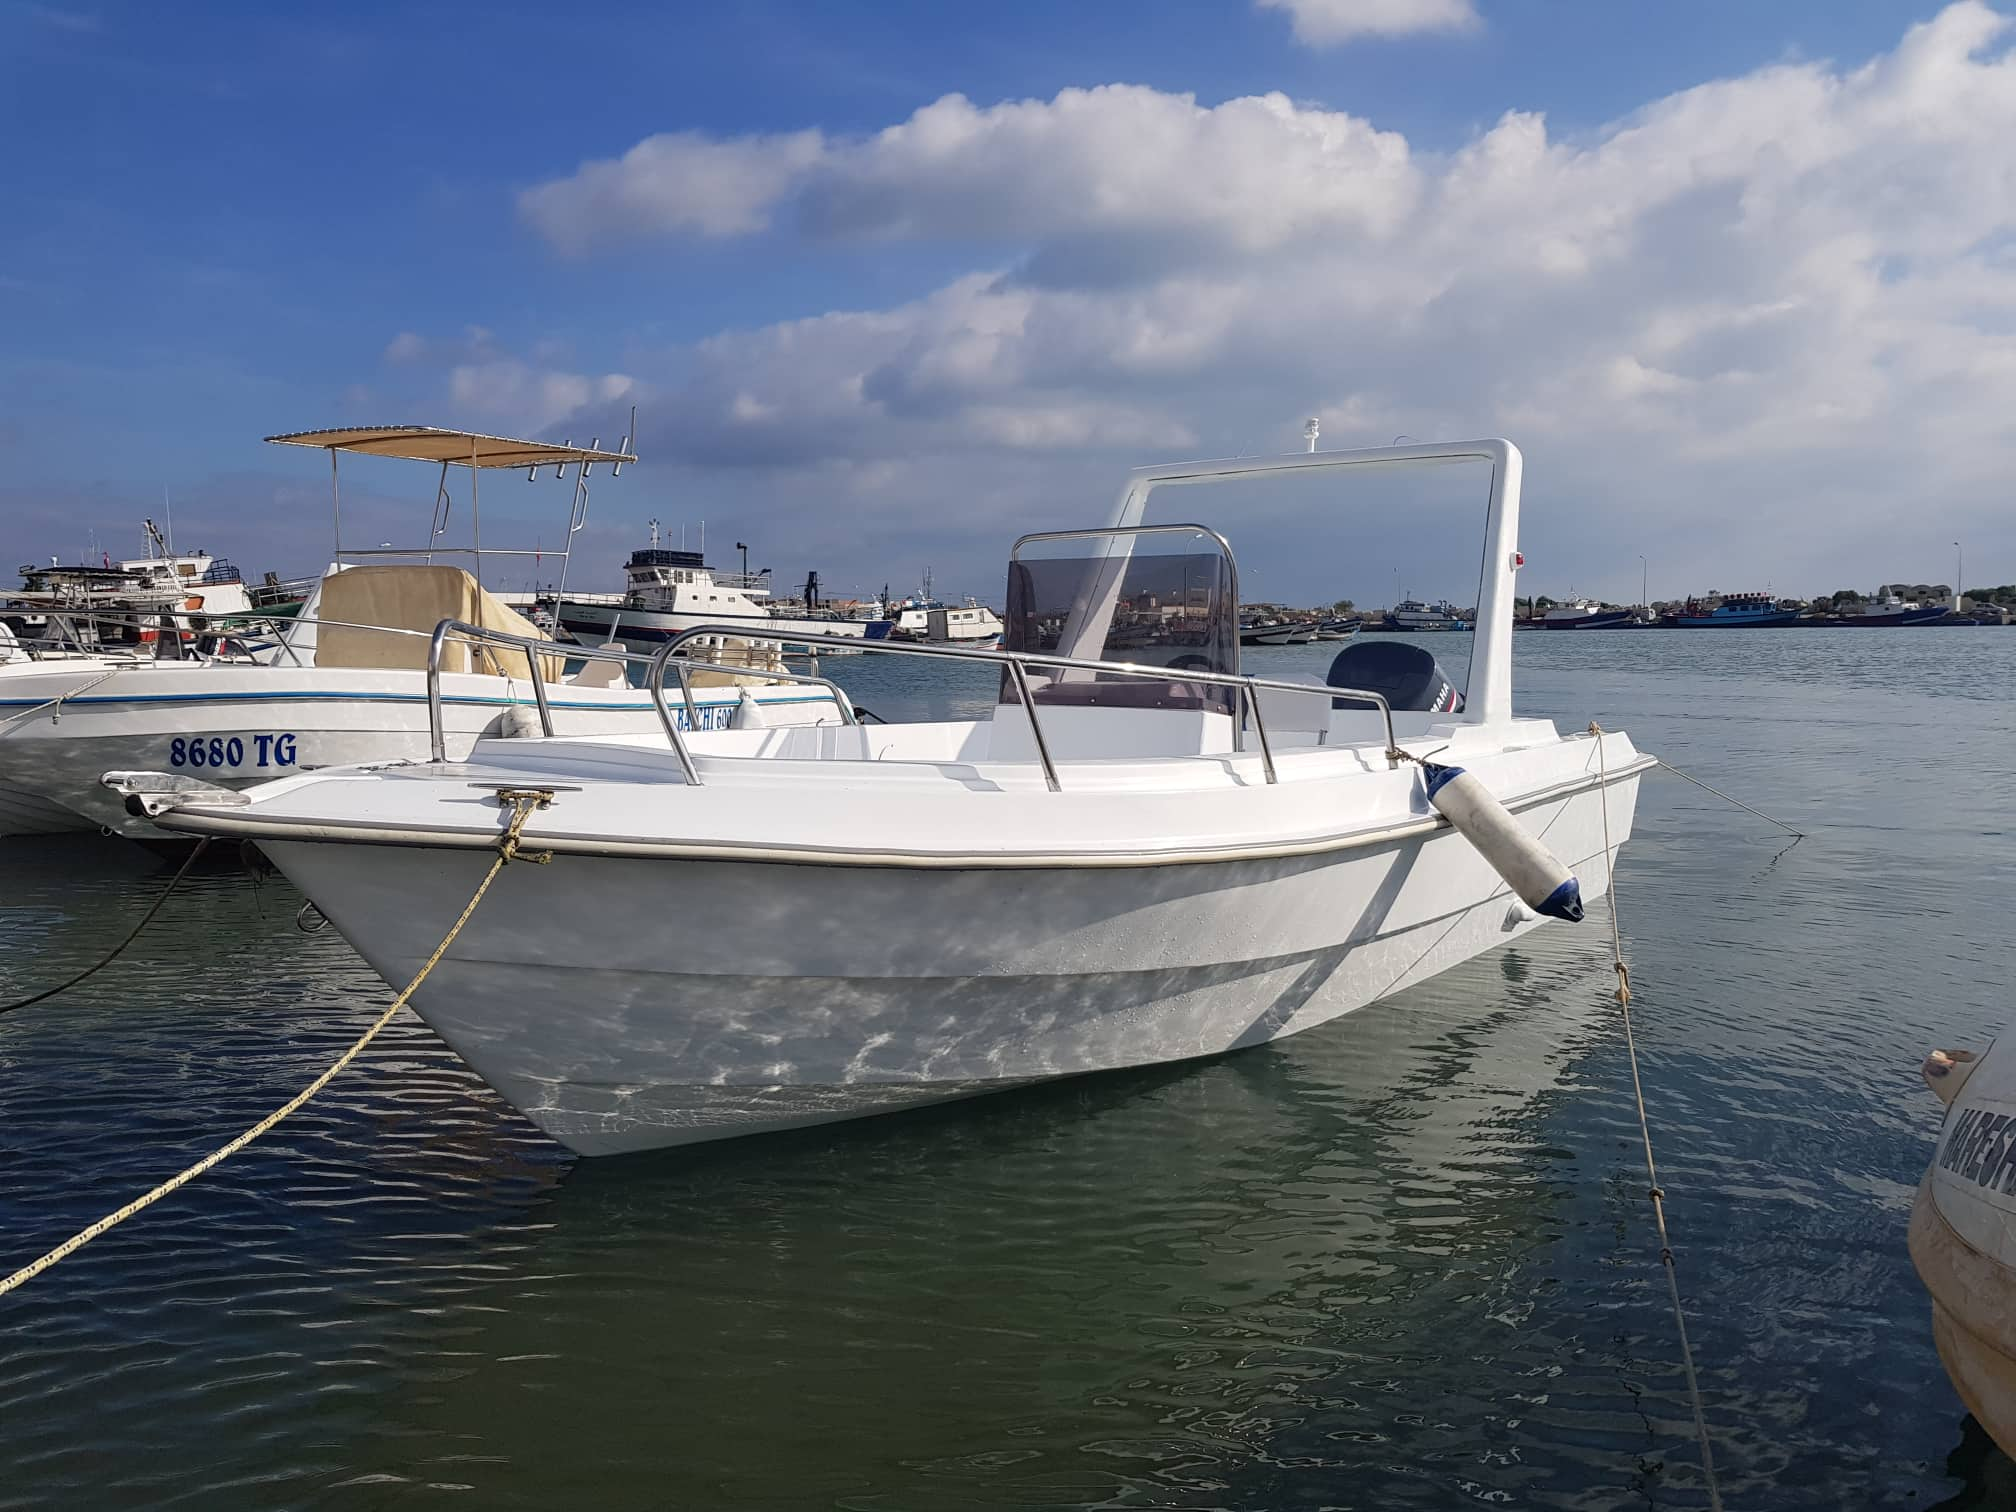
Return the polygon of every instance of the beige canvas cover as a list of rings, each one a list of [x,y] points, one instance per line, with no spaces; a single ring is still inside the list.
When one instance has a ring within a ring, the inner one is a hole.
[[[323,579],[314,659],[319,667],[426,670],[430,635],[441,619],[452,619],[517,636],[542,638],[534,625],[478,585],[468,572],[453,566],[385,565],[354,567]],[[459,644],[452,640],[444,648],[443,671],[488,673],[529,680],[528,654],[513,647]],[[564,657],[541,656],[541,675],[556,682],[564,671]],[[377,626],[421,632],[416,635],[385,633],[351,626]]]

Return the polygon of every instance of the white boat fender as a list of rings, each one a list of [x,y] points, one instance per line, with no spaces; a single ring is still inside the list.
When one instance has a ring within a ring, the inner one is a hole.
[[[514,704],[506,709],[500,718],[497,733],[501,738],[518,739],[539,738],[544,732],[537,711],[520,704]]]
[[[1459,767],[1423,762],[1427,800],[1474,846],[1528,907],[1545,916],[1578,923],[1585,916],[1578,880],[1552,853],[1529,834],[1478,778]]]
[[[1921,1065],[1921,1077],[1943,1103],[1951,1104],[1979,1062],[1979,1057],[1973,1051],[1940,1049],[1932,1052]]]

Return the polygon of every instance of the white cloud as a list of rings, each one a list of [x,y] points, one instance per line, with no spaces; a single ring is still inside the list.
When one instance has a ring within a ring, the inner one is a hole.
[[[821,157],[824,140],[816,130],[720,140],[689,131],[657,135],[641,141],[619,159],[587,162],[572,176],[531,189],[520,196],[520,209],[557,247],[579,252],[607,233],[642,230],[728,236],[761,230],[768,226],[771,210],[801,172]]]
[[[635,384],[629,376],[615,373],[594,376],[535,368],[517,359],[499,358],[481,362],[456,365],[448,374],[449,397],[459,413],[536,433],[592,405],[611,403],[629,397]]]
[[[520,195],[520,211],[555,245],[569,251],[636,235],[738,236],[765,230],[788,202],[810,235],[864,239],[944,238],[953,240],[1124,239],[1135,256],[1154,256],[1153,242],[1204,236],[1212,246],[1253,252],[1309,235],[1391,231],[1411,210],[1419,181],[1404,139],[1346,114],[1298,105],[1278,93],[1200,107],[1193,97],[1119,84],[1063,91],[1052,100],[981,106],[950,94],[869,138],[829,139],[816,132],[712,140],[689,133],[648,138],[619,159],[600,161]]]
[[[1318,48],[1333,46],[1365,37],[1396,37],[1418,33],[1475,31],[1483,24],[1471,0],[1254,0],[1260,8],[1289,11],[1294,37],[1305,45]]]
[[[1968,534],[1970,562],[2009,552],[1994,580],[2016,577],[2016,534],[2001,498],[2016,416],[2016,76],[2002,15],[1962,0],[1865,65],[1783,64],[1673,94],[1587,137],[1559,138],[1540,115],[1513,111],[1455,152],[1429,156],[1354,116],[1270,96],[1217,104],[1125,85],[983,108],[953,95],[865,139],[821,139],[715,226],[787,236],[971,241],[977,269],[904,303],[736,330],[625,367],[645,377],[640,449],[703,478],[724,511],[737,499],[809,534],[839,504],[917,540],[977,529],[982,502],[1001,511],[989,541],[1023,526],[1098,515],[1117,467],[1182,455],[1293,448],[1304,415],[1322,414],[1326,445],[1505,432],[1529,451],[1529,540],[1542,573],[1582,562],[1582,589],[1635,593],[1636,552],[1727,586],[1732,563],[1800,589],[1896,575],[1908,555]],[[569,419],[579,433],[616,403],[580,376],[499,356],[456,375],[461,398]],[[629,214],[574,217],[575,242],[681,231],[684,223]],[[677,201],[676,173],[615,199],[632,207]],[[1607,586],[1586,564],[1627,564]],[[774,154],[774,137],[723,144]]]

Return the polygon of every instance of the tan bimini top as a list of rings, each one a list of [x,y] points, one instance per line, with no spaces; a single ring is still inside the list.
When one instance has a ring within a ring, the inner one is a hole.
[[[471,432],[414,425],[352,427],[268,436],[269,442],[419,461],[498,469],[581,463],[623,463],[637,461],[635,456],[626,452],[491,436]]]

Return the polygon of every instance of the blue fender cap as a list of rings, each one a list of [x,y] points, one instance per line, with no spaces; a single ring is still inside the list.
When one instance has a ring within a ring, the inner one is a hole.
[[[1578,880],[1571,877],[1552,892],[1535,910],[1541,915],[1571,922],[1580,922],[1586,917]]]
[[[1456,777],[1462,775],[1465,770],[1461,767],[1424,761],[1423,765],[1426,796],[1432,802],[1441,788]]]

